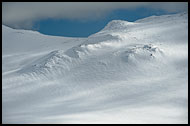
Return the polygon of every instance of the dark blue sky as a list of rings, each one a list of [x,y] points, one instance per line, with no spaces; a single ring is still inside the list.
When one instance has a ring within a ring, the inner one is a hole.
[[[101,18],[83,21],[79,20],[59,19],[49,19],[41,20],[35,23],[33,27],[33,30],[36,30],[44,34],[57,36],[74,37],[88,37],[88,36],[97,32],[104,28],[107,23],[112,20],[117,20],[115,19],[130,21],[134,21],[138,19],[144,18],[150,16],[155,15],[172,14],[162,10],[158,10],[146,8],[139,8],[137,9],[130,10],[126,9],[121,9],[115,10],[111,12],[106,16]]]

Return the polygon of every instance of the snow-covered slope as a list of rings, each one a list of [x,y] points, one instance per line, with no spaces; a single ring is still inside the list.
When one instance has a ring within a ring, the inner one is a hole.
[[[135,22],[130,22],[118,20],[113,20],[99,32],[86,38],[74,38],[50,36],[45,35],[32,31],[12,29],[3,25],[2,28],[3,36],[2,47],[3,51],[2,62],[2,115],[3,123],[188,123],[188,108],[187,106],[188,98],[188,22],[187,13],[181,13],[179,14],[158,16],[154,16],[139,20]]]

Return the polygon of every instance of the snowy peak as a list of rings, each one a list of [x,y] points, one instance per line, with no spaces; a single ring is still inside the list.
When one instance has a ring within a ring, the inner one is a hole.
[[[103,30],[118,30],[127,28],[129,26],[134,25],[137,23],[131,22],[130,22],[122,20],[113,20],[107,24]]]
[[[88,39],[89,41],[87,42],[92,41],[89,43],[93,43],[103,41],[115,40],[119,40],[121,39],[119,35],[115,34],[116,33],[120,33],[129,31],[129,30],[134,27],[139,23],[130,22],[122,20],[113,20],[107,24],[102,30],[94,34],[89,36]]]
[[[133,26],[135,26],[140,23],[155,23],[164,22],[176,20],[187,20],[188,18],[188,14],[187,12],[183,12],[181,13],[174,14],[170,15],[166,15],[156,16],[155,15],[145,18],[134,21],[136,22],[132,22],[121,20],[113,20],[108,23],[101,31],[111,31],[115,30],[114,31],[122,30],[126,29],[125,30],[132,27]]]

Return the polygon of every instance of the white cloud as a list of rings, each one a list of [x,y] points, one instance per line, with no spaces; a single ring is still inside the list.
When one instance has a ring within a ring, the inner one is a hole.
[[[105,16],[110,12],[116,9],[135,9],[139,7],[144,7],[156,9],[160,9],[169,12],[187,11],[188,6],[187,4],[189,3],[181,2],[162,2],[164,3],[158,2],[160,3],[152,2],[53,2],[3,2],[2,7],[2,23],[16,28],[19,28],[20,26],[25,27],[32,27],[32,23],[35,21],[42,19],[50,18],[61,19],[59,18],[70,19],[84,20],[93,19],[97,19]]]

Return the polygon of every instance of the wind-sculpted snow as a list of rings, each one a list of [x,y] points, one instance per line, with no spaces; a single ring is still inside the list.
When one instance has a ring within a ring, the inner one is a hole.
[[[34,80],[35,79],[40,79],[39,75],[48,79],[52,76],[59,76],[61,75],[63,77],[67,75],[71,70],[75,69],[75,67],[79,66],[85,62],[90,57],[94,57],[100,56],[98,57],[100,58],[95,61],[96,62],[101,65],[97,66],[96,65],[96,69],[100,69],[102,68],[102,64],[107,70],[109,67],[107,63],[103,62],[102,61],[102,55],[106,55],[104,53],[100,55],[96,55],[92,54],[107,48],[100,48],[100,47],[95,50],[94,48],[89,48],[89,44],[88,46],[82,46],[82,45],[78,47],[79,48],[74,47],[64,52],[64,50],[57,50],[50,53],[42,57],[41,57],[18,71],[21,75],[22,76],[26,78],[26,79],[32,76]],[[107,55],[111,57],[113,54],[115,59],[120,59],[125,63],[129,65],[128,68],[125,69],[130,69],[130,64],[135,64],[137,65],[142,63],[143,62],[153,62],[158,61],[164,58],[163,56],[164,56],[163,52],[157,47],[150,44],[148,45],[136,45],[124,47],[120,48],[118,52],[116,49],[110,49],[110,53],[111,54]],[[85,68],[87,69],[91,69],[91,65],[90,64]],[[108,60],[107,60],[106,62],[112,62]],[[101,73],[104,74],[106,73]]]
[[[131,61],[135,61],[141,63],[142,63],[142,60],[147,60],[149,62],[150,60],[157,59],[157,60],[160,59],[158,60],[162,59],[164,60],[163,56],[164,56],[163,50],[162,52],[158,47],[155,47],[150,44],[151,45],[136,45],[127,49],[128,50],[124,51],[122,55],[123,55],[124,60],[128,61],[127,62],[131,60]]]
[[[157,16],[150,17],[133,22],[117,20],[112,21],[99,32],[86,38],[76,38],[60,37],[43,35],[37,32],[33,32],[13,29],[3,26],[3,37],[2,76],[2,119],[3,123],[163,123],[188,123],[188,69],[188,24],[187,13],[180,13],[180,14]]]

